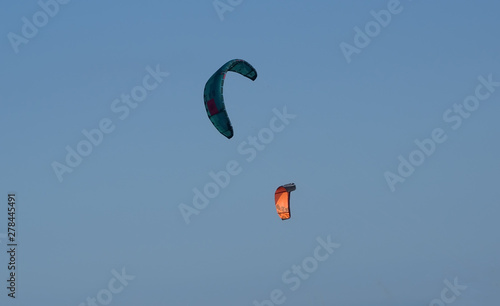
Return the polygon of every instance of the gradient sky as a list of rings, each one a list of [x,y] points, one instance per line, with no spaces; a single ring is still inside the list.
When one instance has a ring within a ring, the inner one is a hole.
[[[500,43],[498,39],[500,2],[492,1],[342,1],[231,1],[235,5],[220,18],[212,1],[71,1],[53,10],[45,25],[17,46],[11,42],[13,35],[23,35],[24,18],[44,23],[42,7],[33,1],[5,1],[0,6],[0,65],[1,111],[0,208],[0,305],[90,305],[87,299],[96,298],[96,305],[268,305],[273,292],[281,294],[282,305],[440,305],[441,292],[456,305],[497,305],[500,290],[499,195],[500,87],[481,87],[479,94],[488,96],[456,126],[442,117],[475,95],[481,77],[500,82]],[[236,136],[229,140],[219,134],[208,119],[203,104],[203,88],[208,78],[224,63],[235,58],[245,59],[255,67],[259,76],[254,82],[234,73],[228,73],[223,93]],[[214,181],[208,173],[224,170],[229,161],[236,161],[241,170],[187,225],[178,207],[182,203],[192,206],[194,191]],[[17,193],[18,250],[17,299],[7,298],[7,233],[7,193]],[[96,129],[103,119],[114,126],[81,162],[59,180],[52,166],[54,162],[65,164],[67,145],[74,150],[85,138],[81,131]],[[430,138],[436,128],[447,137],[392,191],[384,175],[388,171],[398,176],[399,156],[407,160],[417,148],[415,141]],[[250,162],[237,148],[267,128],[276,112],[285,109],[295,116]],[[170,73],[126,116],[111,109],[123,94],[130,95],[148,73],[148,67]],[[388,10],[388,6],[399,10],[348,61],[341,48],[342,42],[355,47],[356,27],[365,32],[365,25],[375,27],[372,11]],[[295,286],[282,280],[294,265],[310,264],[321,239],[341,245]],[[292,182],[298,185],[291,198],[292,219],[282,222],[275,211],[273,194],[278,186]],[[455,295],[445,284],[456,281],[467,288]],[[135,277],[124,284],[112,280],[121,272]],[[110,281],[118,292],[108,296]]]

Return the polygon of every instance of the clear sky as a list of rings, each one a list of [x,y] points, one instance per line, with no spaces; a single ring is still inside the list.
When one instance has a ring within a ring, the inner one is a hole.
[[[0,305],[292,305],[497,305],[500,288],[499,198],[500,144],[500,43],[498,38],[500,2],[494,1],[282,1],[213,0],[201,1],[31,1],[4,1],[0,6],[1,157],[0,162]],[[205,82],[223,64],[234,58],[246,59],[259,73],[254,82],[232,72],[227,75],[223,94],[235,134],[229,141],[212,126],[202,102]],[[8,193],[16,193],[16,252],[15,299],[8,297],[7,199]],[[274,207],[274,191],[281,185],[293,182],[298,186],[291,196],[292,219],[281,221]]]

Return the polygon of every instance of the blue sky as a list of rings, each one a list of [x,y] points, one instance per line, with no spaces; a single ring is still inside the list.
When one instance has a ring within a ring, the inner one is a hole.
[[[0,82],[2,90],[0,184],[4,200],[0,212],[0,279],[7,280],[7,193],[17,194],[17,248],[16,299],[10,298],[3,280],[0,301],[5,305],[341,305],[495,305],[500,287],[498,200],[500,86],[499,4],[493,1],[460,2],[400,1],[343,2],[337,1],[167,1],[42,1],[5,2],[1,5]],[[259,77],[253,82],[232,72],[227,75],[223,94],[236,136],[229,140],[218,133],[208,119],[203,104],[204,83],[223,63],[235,58],[245,59],[256,68]],[[215,183],[210,173],[226,172],[228,163],[237,164],[237,174],[186,221],[179,208],[182,203],[193,208],[194,191]],[[292,219],[281,222],[275,211],[273,194],[278,186],[292,182],[298,186],[291,196]],[[271,128],[270,121],[284,124],[255,153],[253,160],[240,151],[250,147],[249,136],[261,140]],[[89,153],[68,166],[66,149]],[[55,162],[69,168],[57,177]],[[91,144],[81,130],[98,135]],[[123,95],[137,97],[140,102],[124,102]],[[284,112],[290,114],[287,122],[277,119]],[[416,143],[427,143],[427,154]]]

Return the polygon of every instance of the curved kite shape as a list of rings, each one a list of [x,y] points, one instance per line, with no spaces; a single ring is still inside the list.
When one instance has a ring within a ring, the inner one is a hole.
[[[296,189],[295,183],[291,183],[278,187],[275,193],[275,203],[277,212],[279,216],[282,220],[286,220],[290,218],[291,217],[290,204],[290,193]]]
[[[257,77],[257,71],[247,62],[240,59],[235,59],[226,63],[213,74],[207,82],[204,89],[204,102],[208,117],[219,132],[229,139],[233,137],[233,129],[225,107],[223,96],[223,86],[225,77],[227,72],[230,71],[236,72],[254,81]]]

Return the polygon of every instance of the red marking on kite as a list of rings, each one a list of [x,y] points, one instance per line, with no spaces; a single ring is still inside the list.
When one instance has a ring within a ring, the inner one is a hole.
[[[207,101],[207,106],[210,113],[210,115],[214,115],[218,113],[218,110],[215,103],[214,99],[210,99],[212,100]]]

